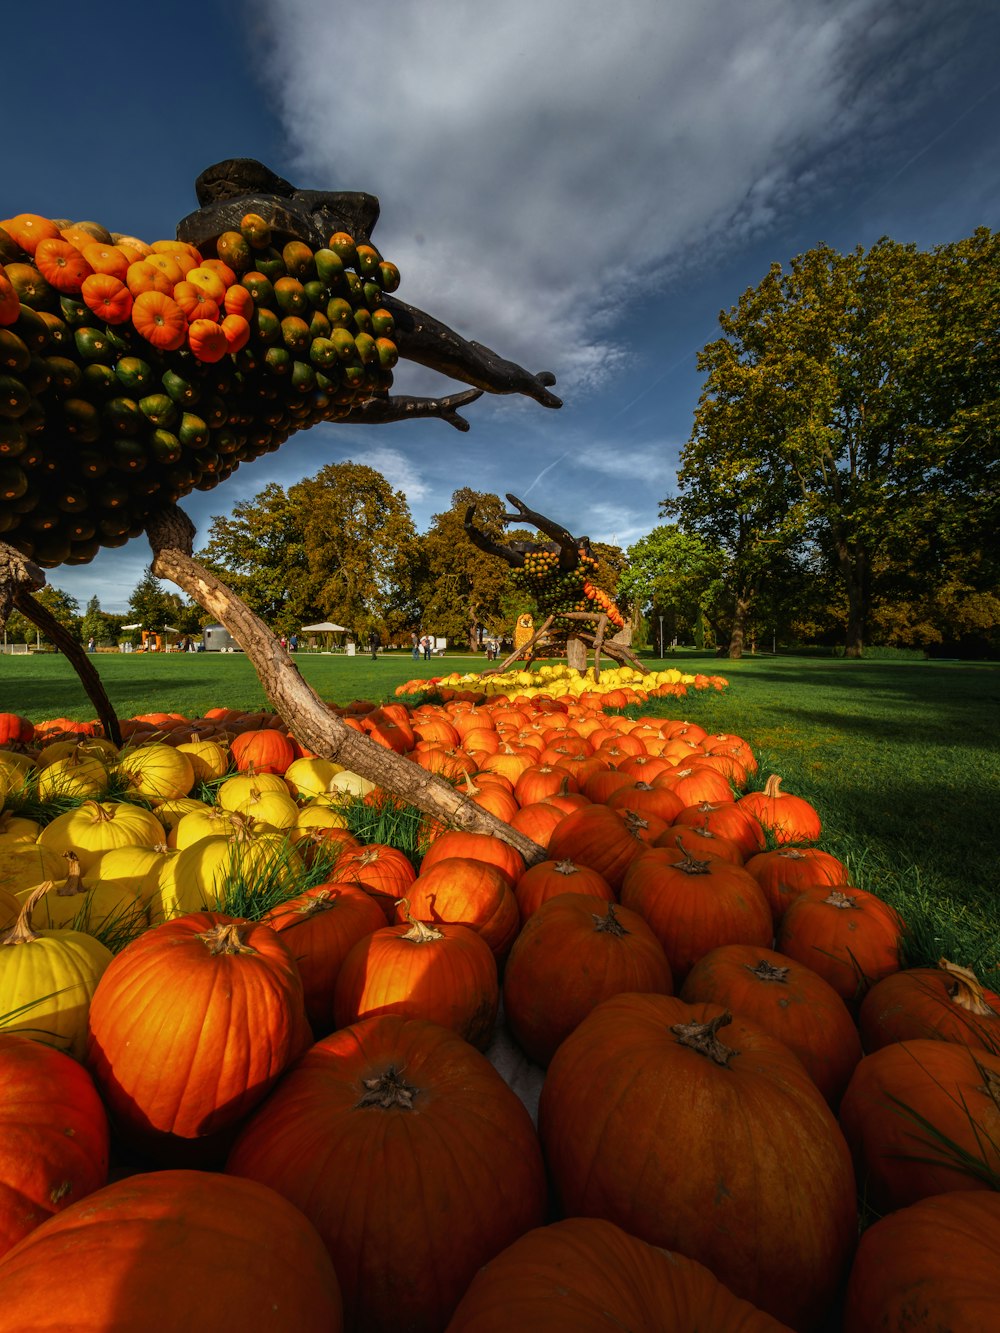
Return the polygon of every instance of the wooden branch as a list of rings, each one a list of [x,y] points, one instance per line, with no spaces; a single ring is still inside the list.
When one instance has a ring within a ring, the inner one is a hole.
[[[593,645],[594,657],[594,678],[595,684],[599,682],[600,678],[600,654],[608,622],[608,617],[606,613],[602,613],[598,625]]]
[[[25,589],[21,588],[14,595],[13,603],[21,613],[41,630],[70,661],[95,709],[106,736],[119,748],[123,744],[119,721],[107,695],[99,675],[82,646],[54,616]]]
[[[545,859],[547,852],[433,774],[348,727],[332,713],[301,676],[293,660],[249,607],[217,578],[192,558],[194,526],[177,506],[168,506],[151,517],[146,528],[154,556],[152,570],[159,577],[170,579],[220,621],[244,651],[257,672],[267,697],[300,743],[321,756],[332,759],[430,815],[464,831],[486,833],[512,845],[530,865]]]

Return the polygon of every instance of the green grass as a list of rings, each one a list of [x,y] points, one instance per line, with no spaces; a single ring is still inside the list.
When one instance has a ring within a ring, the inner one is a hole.
[[[1000,979],[1000,901],[995,887],[1000,786],[999,668],[996,664],[887,659],[853,661],[811,657],[756,657],[729,664],[705,654],[679,653],[666,664],[729,677],[730,690],[692,693],[686,699],[654,701],[634,711],[690,719],[713,731],[738,733],[752,744],[761,764],[760,783],[772,771],[782,775],[786,789],[813,802],[823,818],[822,846],[851,865],[856,883],[895,903],[911,927],[911,958],[923,961],[946,955],[996,982]],[[155,709],[197,716],[213,706],[258,709],[267,701],[243,655],[183,654],[156,656],[99,654],[94,660],[118,714],[123,718]],[[298,655],[300,671],[324,699],[345,704],[357,698],[385,700],[402,681],[485,666],[484,659],[458,656],[418,663],[405,653],[381,658]],[[66,660],[54,654],[0,658],[0,708],[40,721],[61,715],[86,720],[95,713]]]

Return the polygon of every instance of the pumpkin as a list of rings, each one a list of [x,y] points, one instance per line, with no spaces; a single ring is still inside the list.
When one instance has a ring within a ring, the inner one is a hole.
[[[178,851],[178,855],[164,864],[157,890],[150,902],[150,919],[154,922],[169,920],[189,912],[225,909],[232,893],[238,893],[241,899],[271,895],[275,887],[291,891],[301,870],[301,859],[280,834],[273,831],[254,833],[245,825],[233,825],[228,833],[205,837]]]
[[[848,1282],[843,1327],[851,1333],[938,1333],[939,1329],[963,1333],[995,1333],[1000,1295],[1000,1194],[961,1192],[932,1196],[875,1222],[863,1234]]]
[[[82,1058],[86,1043],[89,1006],[99,980],[112,958],[110,951],[92,936],[75,930],[33,930],[31,917],[34,907],[54,885],[46,880],[27,897],[15,924],[0,940],[0,1013],[5,1014],[4,1029],[10,1032],[22,1032],[77,1058]]]
[[[322,1037],[334,1027],[334,992],[341,965],[355,944],[386,924],[382,910],[364,889],[346,884],[326,883],[294,895],[269,911],[262,920],[277,932],[294,957],[302,979],[307,1017],[315,1035]]]
[[[487,834],[450,830],[436,837],[424,855],[421,864],[421,873],[427,872],[444,859],[455,858],[470,859],[497,867],[511,887],[515,884],[525,868],[524,858],[509,844]]]
[[[515,885],[515,894],[522,924],[546,901],[561,894],[585,894],[592,898],[609,902],[614,901],[614,895],[606,880],[595,871],[566,860],[560,861],[546,860],[529,867]]]
[[[147,931],[113,959],[92,1002],[85,1059],[115,1124],[128,1141],[161,1152],[201,1142],[211,1155],[215,1139],[261,1101],[282,1072],[310,1042],[301,981],[290,951],[270,927],[209,913],[192,913]]]
[[[604,805],[593,805],[565,815],[552,834],[547,845],[550,860],[567,859],[598,871],[616,893],[620,889],[627,867],[640,853],[644,846],[636,828],[630,826],[620,814]]]
[[[705,801],[686,807],[675,819],[674,823],[694,828],[702,828],[734,841],[743,853],[744,861],[765,848],[765,835],[759,820],[739,803],[728,799],[719,802]]]
[[[621,811],[630,810],[640,815],[653,815],[669,823],[684,809],[684,802],[679,795],[668,787],[655,785],[644,780],[640,780],[612,792],[606,802],[610,808]]]
[[[228,756],[223,746],[211,739],[201,739],[181,743],[176,747],[178,751],[186,755],[193,768],[195,783],[202,782],[210,783],[222,778],[228,770]]]
[[[679,861],[670,849],[651,849],[634,860],[626,873],[621,890],[621,904],[641,914],[665,950],[675,979],[682,982],[696,962],[711,950],[724,943],[741,943],[769,948],[774,937],[770,911],[756,882],[742,867],[713,858],[704,861],[686,853]]]
[[[824,977],[850,1006],[856,1007],[872,983],[900,968],[900,947],[903,925],[894,909],[877,897],[862,890],[845,886],[832,888],[818,887],[803,891],[786,910],[780,924],[776,946],[778,951],[798,960]]]
[[[289,789],[283,778],[277,774],[250,772],[227,778],[216,791],[216,804],[221,810],[238,811],[245,802],[254,798],[255,792],[272,791],[287,795]]]
[[[840,1122],[855,1161],[860,1186],[873,1208],[882,1213],[909,1205],[926,1196],[961,1189],[995,1191],[1000,1180],[1000,1055],[930,1038],[891,1043],[864,1058],[855,1070],[841,1103]]]
[[[160,351],[175,351],[185,344],[188,325],[184,311],[167,293],[173,285],[164,275],[152,276],[157,272],[147,260],[130,266],[127,276],[128,285],[134,297],[131,319],[136,331]]]
[[[284,772],[283,777],[295,798],[304,802],[312,798],[326,795],[330,789],[330,781],[335,775],[343,770],[343,766],[333,761],[316,756],[308,756],[292,760]]]
[[[66,877],[42,897],[34,909],[33,922],[35,927],[45,929],[72,929],[97,936],[112,937],[116,940],[128,940],[148,926],[148,915],[137,891],[119,882],[107,881],[95,874],[90,884],[84,884],[79,860],[72,851],[64,854]],[[23,903],[33,890],[23,890],[18,896]],[[162,852],[153,855],[162,860]]]
[[[736,1333],[789,1333],[786,1326],[736,1296],[703,1265],[680,1254],[648,1245],[610,1222],[596,1218],[570,1218],[527,1232],[479,1271],[453,1315],[445,1333],[510,1333],[603,1333],[612,1328],[638,1333],[664,1333],[701,1328]]]
[[[776,925],[780,922],[788,906],[805,889],[824,885],[837,886],[847,885],[851,879],[847,867],[833,855],[818,848],[784,846],[768,851],[758,852],[746,861],[745,867],[754,877],[763,890],[771,908]]]
[[[141,798],[153,800],[175,799],[187,796],[194,785],[195,779],[194,767],[189,757],[176,746],[156,742],[120,753],[115,771],[127,784],[130,792]]]
[[[24,841],[5,835],[0,841],[0,920],[16,900],[15,895],[21,890],[33,888],[44,880],[60,880],[65,874],[65,865],[60,852],[38,841]],[[19,904],[15,910],[15,917],[20,908]]]
[[[651,1244],[682,1251],[711,1269],[733,1292],[796,1328],[812,1326],[833,1302],[853,1248],[856,1231],[856,1203],[851,1158],[831,1111],[795,1056],[762,1029],[711,1004],[688,1005],[670,995],[618,994],[598,1005],[564,1041],[551,1061],[539,1101],[539,1130],[550,1175],[564,1215],[604,1217]]]
[[[820,817],[812,805],[803,798],[781,791],[781,776],[771,774],[768,779],[763,791],[749,792],[740,797],[737,803],[743,809],[757,818],[764,829],[770,833],[778,844],[813,842],[819,839],[822,827]]]
[[[30,745],[34,735],[34,725],[30,720],[20,715],[8,712],[0,712],[0,746],[23,745]]]
[[[514,795],[519,806],[529,805],[561,792],[578,792],[578,785],[575,778],[570,771],[556,764],[540,763],[532,766],[519,775],[514,785]]]
[[[566,892],[542,904],[525,925],[514,944],[505,968],[503,986],[504,1016],[511,1033],[529,1060],[546,1067],[561,1043],[602,1000],[625,991],[672,994],[673,986],[670,967],[663,948],[642,917],[626,908],[597,903],[587,895]]]
[[[236,768],[242,773],[250,772],[283,775],[295,758],[294,746],[288,736],[272,728],[245,731],[232,739],[230,749]]]
[[[154,847],[163,842],[163,828],[152,812],[136,805],[122,802],[102,802],[86,800],[77,808],[58,816],[44,828],[39,836],[38,845],[59,854],[73,850],[78,857],[84,874],[88,872],[97,855],[114,847],[131,846]]]
[[[383,1016],[364,1020],[327,1037],[311,1048],[243,1127],[230,1154],[225,1171],[270,1185],[299,1207],[319,1230],[341,1279],[347,1327],[371,1333],[395,1333],[402,1328],[428,1331],[443,1328],[478,1269],[524,1232],[542,1223],[547,1194],[541,1153],[528,1113],[484,1056],[449,1029],[420,1020]]]
[[[525,805],[517,810],[509,819],[511,827],[542,847],[547,848],[555,829],[565,816],[564,812],[547,800]]]
[[[370,843],[361,847],[347,848],[335,859],[330,871],[331,880],[360,887],[373,898],[384,914],[384,924],[395,920],[395,904],[406,895],[417,876],[417,872],[408,857],[400,850],[384,843]]]
[[[0,1032],[0,1256],[6,1254],[17,1242],[44,1221],[107,1183],[109,1151],[108,1119],[90,1076],[76,1060],[22,1034]]]
[[[870,1052],[890,1043],[915,1038],[936,1038],[982,1048],[1000,1055],[1000,996],[983,988],[971,971],[941,959],[936,968],[912,968],[890,974],[873,986],[862,1002],[858,1022],[865,1049]]]
[[[426,924],[411,916],[405,901],[400,906],[407,918],[404,924],[383,927],[366,935],[349,951],[337,975],[334,999],[335,1027],[345,1027],[361,1019],[383,1014],[425,1019],[453,1030],[478,1049],[485,1050],[491,1039],[499,1005],[499,992],[496,963],[487,943],[473,929],[456,923]]]
[[[684,824],[673,824],[653,841],[655,847],[677,848],[680,856],[686,852],[696,859],[718,858],[740,866],[745,865],[741,847],[733,840],[705,827],[694,827]]]
[[[82,755],[78,751],[69,757],[58,759],[42,767],[37,778],[38,798],[45,803],[67,797],[101,797],[107,792],[110,780],[107,768],[99,759]]]
[[[503,962],[517,934],[520,923],[516,900],[502,869],[486,862],[450,856],[416,877],[408,889],[409,909],[416,918],[426,922],[464,924],[475,930],[489,946],[498,963]],[[394,913],[398,924],[406,919],[398,905]]]
[[[240,1333],[251,1328],[262,1333],[340,1333],[343,1327],[338,1279],[320,1239],[301,1213],[273,1191],[250,1181],[198,1171],[170,1170],[133,1175],[93,1193],[40,1226],[0,1261],[0,1300],[8,1326],[22,1333],[39,1333],[58,1324],[77,1333],[108,1333],[108,1329],[172,1328],[191,1333]],[[52,1289],[55,1273],[59,1274],[59,1290]]]
[[[109,273],[92,273],[84,278],[80,292],[83,302],[92,312],[109,325],[125,324],[131,318],[134,305],[134,298],[127,285],[119,276]]]
[[[717,1004],[757,1024],[796,1054],[827,1101],[836,1108],[853,1071],[862,1057],[861,1042],[851,1016],[843,1000],[823,978],[805,966],[770,949],[744,944],[723,944],[696,961],[679,994],[687,1003],[708,1002]]]

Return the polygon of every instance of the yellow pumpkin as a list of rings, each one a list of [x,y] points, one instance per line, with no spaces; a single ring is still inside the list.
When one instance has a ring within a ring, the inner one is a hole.
[[[225,748],[217,742],[209,740],[198,740],[180,744],[175,748],[180,752],[186,754],[193,766],[196,782],[212,782],[222,778],[229,769],[229,757]]]
[[[170,840],[181,819],[189,813],[210,811],[214,808],[193,797],[183,797],[160,802],[155,806],[154,813],[163,826],[167,845],[176,845]]]
[[[58,854],[71,850],[77,853],[84,875],[88,872],[95,856],[114,847],[139,845],[153,847],[163,842],[163,826],[150,810],[126,803],[87,801],[76,809],[58,816],[42,830],[37,845],[46,847]],[[35,883],[41,882],[36,875]]]
[[[204,838],[179,851],[161,876],[157,892],[150,901],[150,919],[152,924],[197,911],[227,911],[227,886],[237,879],[252,892],[255,881],[263,885],[276,879],[291,890],[304,871],[303,863],[284,837],[275,832],[253,833],[243,829]]]
[[[95,876],[88,885],[84,882],[78,858],[73,852],[66,852],[65,857],[67,868],[66,878],[52,887],[39,901],[33,911],[33,923],[36,928],[51,929],[71,929],[94,935],[111,935],[117,940],[131,939],[149,925],[148,914],[137,892],[120,882]],[[22,906],[34,890],[21,890],[17,897]]]
[[[172,854],[165,844],[161,843],[154,847],[142,846],[130,846],[114,848],[98,854],[92,862],[87,878],[92,883],[111,886],[122,893],[135,893],[148,915],[148,905],[157,889],[160,877]]]
[[[38,796],[43,802],[65,797],[99,797],[107,792],[109,784],[109,774],[103,762],[96,758],[82,756],[78,751],[64,758],[58,758],[40,769],[37,782]]]
[[[188,796],[195,782],[195,772],[191,758],[177,747],[160,743],[152,743],[121,753],[117,763],[117,773],[124,779],[132,793],[143,798],[154,800],[167,800]]]
[[[109,740],[99,737],[85,737],[87,738],[53,741],[46,745],[38,752],[36,763],[39,770],[59,760],[75,757],[99,759],[106,765],[113,761],[118,752],[117,747]]]
[[[250,800],[255,791],[277,791],[288,795],[289,789],[281,774],[239,774],[231,777],[221,784],[216,794],[216,804],[224,810],[237,811],[245,801]]]
[[[94,937],[74,930],[33,930],[31,916],[35,905],[52,889],[51,881],[40,884],[26,900],[15,925],[0,940],[0,1013],[5,1014],[4,1031],[22,1033],[82,1060],[86,1048],[89,1004],[101,976],[112,959],[112,953]]]
[[[326,794],[330,789],[330,782],[335,775],[343,770],[343,766],[331,760],[317,756],[301,758],[293,761],[283,775],[293,794],[298,800],[307,800],[313,797]]]
[[[65,874],[65,866],[61,858],[61,852],[38,842],[30,843],[5,837],[0,838],[0,888],[11,894],[15,894],[21,889],[33,887],[45,880],[62,879]]]
[[[12,810],[7,810],[0,813],[0,840],[6,840],[31,844],[36,841],[43,827],[38,821],[22,816],[16,815]]]
[[[251,831],[252,827],[250,820],[234,811],[222,809],[216,806],[206,806],[200,810],[195,810],[185,813],[177,823],[167,844],[181,851],[206,837],[229,836],[235,828],[241,828]]]
[[[286,830],[292,828],[296,823],[298,812],[298,806],[287,791],[263,790],[252,784],[249,796],[236,807],[236,812],[250,817],[258,828],[263,824],[273,829]]]

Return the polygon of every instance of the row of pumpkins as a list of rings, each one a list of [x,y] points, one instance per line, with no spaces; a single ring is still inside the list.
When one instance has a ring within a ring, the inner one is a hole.
[[[818,813],[772,778],[750,791],[757,763],[747,741],[674,720],[606,716],[595,703],[535,697],[347,709],[347,723],[441,775],[544,847],[548,857],[529,867],[506,842],[421,821],[419,851],[353,837],[345,800],[381,818],[399,803],[332,763],[304,753],[273,717],[217,711],[195,720],[162,713],[131,721],[121,753],[87,727],[0,716],[0,871],[6,920],[0,973],[0,1306],[11,1329],[359,1330],[774,1330],[993,1329],[1000,1286],[1000,1001],[960,966],[902,968],[903,922],[821,847]],[[242,913],[226,911],[238,883]]]

